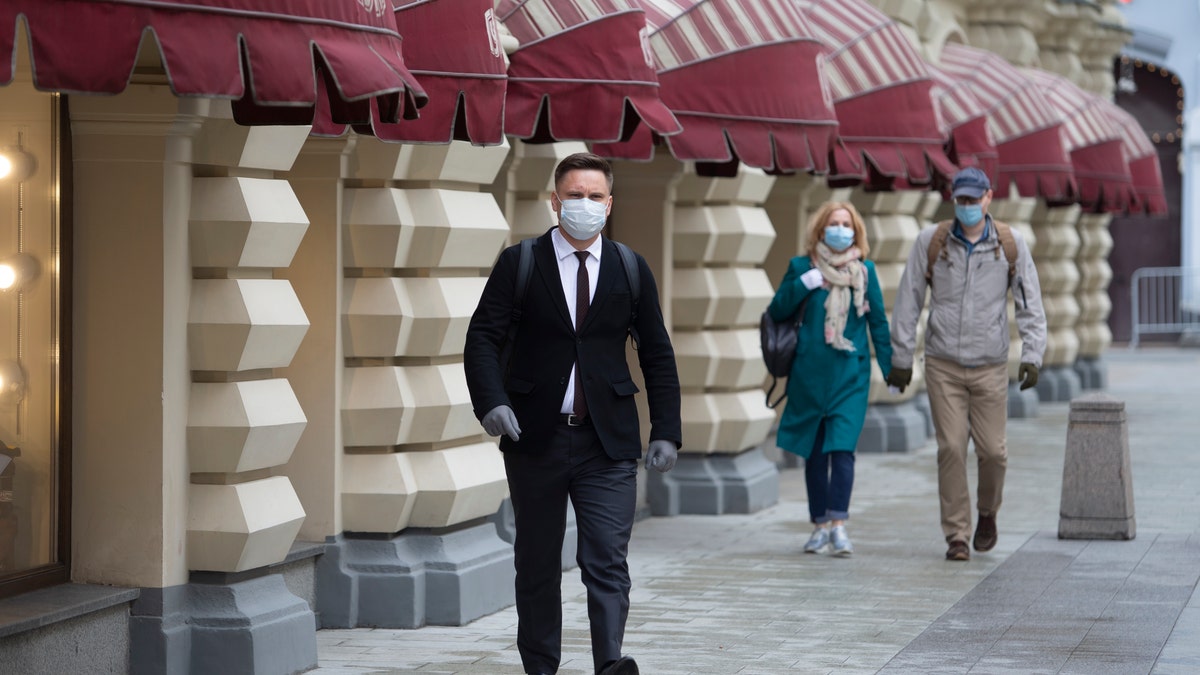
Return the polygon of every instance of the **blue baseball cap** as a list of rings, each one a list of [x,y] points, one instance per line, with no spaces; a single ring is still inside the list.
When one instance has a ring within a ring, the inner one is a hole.
[[[991,187],[990,180],[983,171],[975,167],[967,167],[958,172],[953,179],[951,199],[956,199],[962,195],[973,199],[980,199]]]

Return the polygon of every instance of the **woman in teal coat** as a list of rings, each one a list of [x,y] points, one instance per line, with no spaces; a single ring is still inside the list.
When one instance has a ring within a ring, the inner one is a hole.
[[[810,516],[816,528],[803,550],[816,554],[831,545],[834,555],[849,556],[854,550],[845,529],[854,474],[854,451],[865,420],[871,376],[869,337],[884,377],[891,369],[891,343],[886,311],[874,264],[865,258],[869,250],[863,219],[850,203],[830,202],[823,205],[809,222],[808,255],[792,258],[787,273],[767,310],[776,321],[785,321],[800,308],[803,314],[796,354],[787,385],[787,401],[775,440],[780,448],[804,457]]]

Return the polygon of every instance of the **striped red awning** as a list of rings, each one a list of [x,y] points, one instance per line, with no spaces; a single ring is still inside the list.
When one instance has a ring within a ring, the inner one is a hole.
[[[505,117],[505,132],[533,143],[571,140],[610,142],[629,141],[642,121],[654,132],[663,136],[678,133],[682,127],[660,99],[658,83],[646,42],[647,30],[644,11],[632,0],[496,0],[497,17],[521,45],[510,57]]]
[[[953,76],[938,66],[928,65],[934,84],[932,93],[939,115],[939,125],[944,135],[950,139],[949,156],[959,167],[976,166],[991,177],[996,177],[999,163],[997,151],[989,130],[988,107],[976,94],[970,83]]]
[[[821,73],[823,47],[793,0],[640,0],[650,27],[649,43],[661,87],[661,99],[680,121],[684,131],[665,140],[673,155],[680,160],[699,162],[698,172],[712,174],[736,172],[738,162],[774,173],[802,171],[827,172],[829,148],[838,124],[830,101],[822,94]],[[634,142],[640,150],[626,154],[648,160],[654,150],[648,133],[640,133]],[[596,151],[610,154],[614,150],[604,146]]]
[[[1133,189],[1129,168],[1123,154],[1121,133],[1102,109],[1102,100],[1084,91],[1066,77],[1038,69],[1022,69],[1029,77],[1063,119],[1062,135],[1065,149],[1070,156],[1079,193],[1077,202],[1086,209],[1095,212],[1119,212],[1128,209]]]
[[[958,168],[946,157],[931,91],[933,83],[925,62],[897,24],[865,0],[797,0],[820,40],[833,50],[824,69],[839,124],[830,177],[831,185],[865,182],[869,188],[878,189],[926,186],[952,175]]]
[[[1147,136],[1143,128],[1136,118],[1113,102],[1100,98],[1102,109],[1121,134],[1123,154],[1128,165],[1133,187],[1129,211],[1160,215],[1168,213],[1158,152]]]
[[[987,107],[989,132],[996,146],[998,157],[997,174],[991,174],[997,198],[1007,198],[1013,183],[1022,196],[1040,196],[1053,203],[1075,201],[1076,189],[1072,164],[1061,137],[1063,119],[1033,82],[1018,68],[991,51],[950,43],[942,49],[939,68],[956,80]]]
[[[242,124],[311,124],[319,96],[328,96],[332,119],[340,123],[369,122],[373,104],[384,121],[415,117],[427,97],[406,68],[390,4],[382,0],[51,0],[0,3],[0,71],[7,73],[3,85],[12,81],[18,17],[23,17],[28,27],[35,85],[38,89],[68,93],[113,94],[123,91],[129,83],[144,30],[153,31],[170,85],[176,95],[233,99],[234,118]]]
[[[356,130],[388,141],[416,143],[447,143],[455,139],[478,145],[498,145],[504,141],[504,110],[507,75],[492,0],[394,0],[396,25],[404,43],[404,53],[411,72],[418,77],[429,98],[418,119],[391,123],[382,121],[376,109],[369,125],[357,125]],[[312,134],[319,136],[339,136],[345,131],[345,126],[332,124],[321,107]]]

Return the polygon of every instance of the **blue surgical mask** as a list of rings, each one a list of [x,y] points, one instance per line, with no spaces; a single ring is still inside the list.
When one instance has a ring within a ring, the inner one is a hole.
[[[594,201],[589,199],[569,199],[560,201],[560,225],[574,240],[585,241],[590,239],[602,230],[607,220],[607,205],[603,202]]]
[[[850,247],[854,242],[854,230],[849,227],[841,225],[828,225],[824,231],[824,242],[831,250],[840,252]]]
[[[955,215],[957,220],[962,224],[968,227],[976,225],[983,219],[983,212],[981,204],[967,204],[969,205],[955,204]]]

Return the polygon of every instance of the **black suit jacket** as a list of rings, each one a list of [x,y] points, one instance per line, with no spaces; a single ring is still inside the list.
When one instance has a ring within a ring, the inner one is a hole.
[[[499,444],[502,451],[540,452],[546,447],[559,417],[570,373],[578,358],[589,414],[607,454],[614,459],[635,459],[641,456],[642,443],[634,394],[638,391],[629,371],[625,346],[632,313],[631,291],[615,244],[603,238],[599,273],[593,298],[580,334],[576,335],[560,278],[550,231],[539,237],[533,247],[534,271],[528,288],[507,374],[501,357],[511,318],[519,255],[519,244],[505,249],[494,266],[469,325],[464,348],[464,366],[475,414],[479,419],[498,405],[510,405],[522,430],[519,443],[503,435]],[[652,440],[667,440],[681,446],[680,391],[674,352],[662,316],[656,283],[642,255],[636,255],[641,285],[637,323],[640,345],[637,354],[647,391]]]

